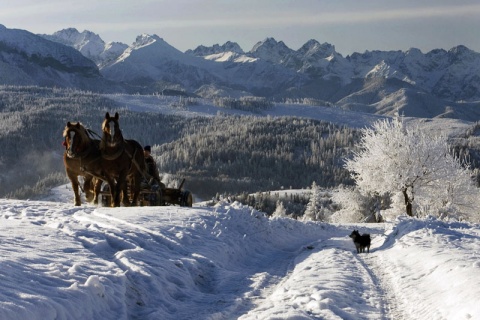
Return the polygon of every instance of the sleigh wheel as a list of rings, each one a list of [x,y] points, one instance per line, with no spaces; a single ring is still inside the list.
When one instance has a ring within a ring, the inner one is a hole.
[[[183,192],[182,190],[181,197],[180,206],[185,207],[192,207],[193,203],[193,197],[190,191],[186,190],[184,190]]]

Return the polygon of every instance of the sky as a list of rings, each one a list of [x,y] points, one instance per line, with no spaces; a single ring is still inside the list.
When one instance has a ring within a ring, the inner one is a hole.
[[[13,320],[126,319],[164,320],[191,319],[323,319],[327,320],[446,319],[480,319],[480,224],[441,221],[431,217],[424,220],[402,217],[378,224],[331,224],[278,217],[268,218],[262,213],[238,203],[221,202],[212,207],[198,202],[192,207],[135,207],[105,208],[91,205],[73,206],[73,193],[68,184],[53,189],[50,195],[42,200],[18,200],[0,199],[0,318]],[[371,235],[370,253],[357,253],[350,235],[353,228]]]
[[[354,52],[363,52],[367,50],[407,50],[414,47],[425,53],[433,49],[441,48],[447,50],[462,44],[480,53],[480,38],[477,33],[480,28],[480,3],[476,0],[404,0],[400,1],[384,0],[260,0],[138,0],[134,1],[128,0],[17,0],[0,2],[0,23],[9,28],[23,29],[34,33],[49,34],[72,26],[80,31],[89,30],[99,35],[106,42],[114,41],[132,44],[137,36],[144,33],[157,35],[179,50],[195,49],[199,45],[211,46],[229,41],[237,42],[244,51],[249,51],[258,42],[270,37],[283,42],[292,49],[297,50],[310,39],[333,44],[338,52],[345,56]]]

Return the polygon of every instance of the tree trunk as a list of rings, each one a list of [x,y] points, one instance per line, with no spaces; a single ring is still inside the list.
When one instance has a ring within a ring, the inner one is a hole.
[[[402,190],[404,196],[406,208],[406,214],[409,216],[413,216],[413,213],[411,200],[408,195],[407,192],[407,188],[406,188]]]

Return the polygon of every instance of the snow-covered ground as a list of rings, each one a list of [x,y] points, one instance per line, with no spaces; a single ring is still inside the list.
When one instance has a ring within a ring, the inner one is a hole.
[[[421,220],[401,218],[394,222],[382,224],[334,225],[281,218],[268,219],[261,213],[236,203],[223,203],[211,208],[197,203],[193,208],[167,207],[107,208],[84,205],[74,208],[70,186],[62,186],[52,190],[52,195],[41,201],[27,201],[0,199],[0,319],[293,319],[480,319],[480,225],[456,222],[447,223],[433,219]],[[373,239],[369,254],[357,254],[349,235],[354,228],[370,233]]]
[[[135,112],[147,112],[181,116],[184,117],[193,117],[197,116],[212,117],[218,115],[219,113],[231,115],[245,115],[265,117],[267,116],[274,117],[290,116],[307,118],[329,122],[354,128],[364,128],[371,125],[374,122],[388,117],[369,113],[350,111],[334,107],[322,106],[314,106],[302,104],[281,103],[277,103],[270,109],[259,113],[255,113],[232,109],[228,109],[214,106],[209,99],[198,99],[200,104],[183,107],[174,107],[174,105],[179,103],[179,97],[154,95],[107,94],[105,96],[117,102],[120,106]],[[416,125],[428,131],[436,133],[443,133],[450,136],[458,136],[464,134],[466,130],[475,123],[457,119],[443,118],[424,118],[410,117],[405,119],[407,125]]]
[[[377,120],[385,117],[369,113],[363,113],[343,110],[338,108],[321,106],[313,106],[302,104],[291,104],[277,103],[270,109],[261,113],[255,113],[233,109],[228,109],[215,106],[207,98],[198,104],[185,107],[171,107],[181,98],[177,97],[154,95],[138,95],[116,94],[109,94],[105,96],[119,103],[120,106],[136,112],[150,112],[187,117],[200,116],[210,117],[215,116],[219,113],[225,114],[236,115],[271,116],[294,116],[308,118],[325,121],[357,128],[362,128]]]

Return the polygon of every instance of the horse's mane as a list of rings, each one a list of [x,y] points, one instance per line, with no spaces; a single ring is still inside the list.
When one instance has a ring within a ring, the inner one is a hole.
[[[105,133],[106,131],[106,125],[108,122],[107,120],[106,122],[106,118],[102,123],[102,132]]]

